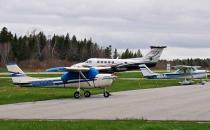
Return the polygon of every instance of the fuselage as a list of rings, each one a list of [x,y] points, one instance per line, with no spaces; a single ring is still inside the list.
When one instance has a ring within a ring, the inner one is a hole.
[[[197,78],[195,79],[205,78],[207,73],[207,71],[205,70],[199,70],[194,66],[183,66],[179,68],[175,71],[170,73],[156,73],[150,70],[147,66],[143,64],[144,65],[139,65],[141,73],[142,73],[145,78],[154,79],[170,79],[187,78]]]
[[[138,58],[122,59],[114,59],[98,58],[91,58],[86,61],[81,63],[75,64],[75,66],[81,66],[94,67],[92,66],[97,67],[112,67],[113,71],[121,71],[130,70],[139,69],[139,64],[145,64],[150,67],[152,67],[156,65],[156,62],[148,61],[147,61],[142,58]]]
[[[185,78],[189,78],[198,79],[205,78],[206,76],[206,70],[198,70],[194,71],[190,73],[182,73],[174,72],[170,73],[166,73],[150,76],[146,77],[148,78],[153,79],[174,79]]]
[[[30,76],[28,80],[26,76],[24,80],[21,80],[24,82],[14,82],[15,85],[22,86],[40,87],[67,87],[78,88],[79,84],[81,88],[101,88],[111,86],[112,82],[113,82],[114,78],[111,74],[99,74],[94,77],[96,78],[90,79],[85,79],[83,78],[79,79],[75,79],[69,80],[66,82],[62,82],[64,81],[60,78],[62,77],[50,78],[42,78],[44,79],[32,78]]]

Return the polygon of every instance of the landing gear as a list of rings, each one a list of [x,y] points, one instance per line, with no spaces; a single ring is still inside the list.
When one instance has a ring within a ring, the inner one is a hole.
[[[90,91],[84,91],[84,96],[87,98],[91,96],[91,95]]]
[[[110,93],[106,91],[104,93],[104,97],[107,98],[110,96]]]
[[[74,94],[74,98],[76,99],[80,98],[80,92],[78,91],[77,90]]]
[[[81,96],[80,91],[76,91],[74,94],[74,98],[77,99],[79,99]],[[84,90],[84,97],[88,98],[89,97],[91,96],[91,92],[86,90],[85,92]]]

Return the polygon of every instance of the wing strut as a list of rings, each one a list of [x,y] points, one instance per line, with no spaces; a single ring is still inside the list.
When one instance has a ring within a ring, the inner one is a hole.
[[[88,80],[85,76],[81,71],[79,71],[79,75],[80,75],[86,80],[88,85],[91,87],[91,85]]]

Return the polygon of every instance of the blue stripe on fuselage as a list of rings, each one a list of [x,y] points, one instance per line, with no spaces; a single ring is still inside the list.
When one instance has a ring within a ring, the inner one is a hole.
[[[59,85],[64,84],[64,82],[61,80],[44,80],[40,81],[33,81],[31,82],[31,86],[38,86],[36,87],[40,86],[38,87],[42,86],[46,86]],[[66,82],[65,81],[65,84],[78,83],[79,83],[79,80],[70,80]],[[92,81],[95,79],[81,79],[80,82],[83,82]]]
[[[154,79],[166,79],[181,78],[187,76],[191,76],[201,74],[205,74],[205,72],[199,72],[197,73],[167,73],[161,74],[157,76],[155,75],[151,76],[147,76],[147,78],[145,75],[145,78]]]
[[[22,77],[26,75],[18,72],[7,71],[9,72],[11,77]]]

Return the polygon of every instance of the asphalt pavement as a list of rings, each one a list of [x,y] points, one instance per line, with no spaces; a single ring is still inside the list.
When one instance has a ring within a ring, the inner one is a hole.
[[[73,99],[74,98],[65,99],[42,101],[32,102],[12,104],[4,105],[0,105],[0,118],[3,119],[112,119],[136,119],[159,120],[187,120],[206,121],[210,121],[210,82],[205,85],[201,85],[179,86],[160,88],[146,89],[118,92],[113,93],[109,98],[104,98],[103,95],[95,95],[89,98]]]

